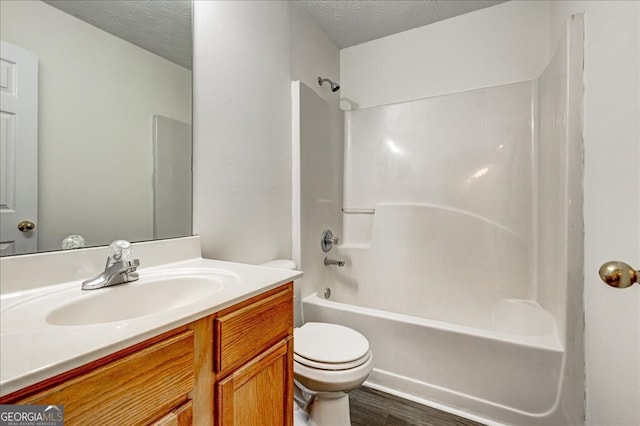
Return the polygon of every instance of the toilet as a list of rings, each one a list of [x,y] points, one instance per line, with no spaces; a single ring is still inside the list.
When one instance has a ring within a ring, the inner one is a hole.
[[[373,367],[373,359],[367,339],[360,333],[350,328],[335,324],[310,322],[294,329],[294,374],[296,385],[302,392],[305,410],[308,414],[307,424],[317,426],[350,426],[349,403],[348,392],[360,386],[367,378]],[[302,402],[298,400],[298,406]]]
[[[368,340],[360,333],[348,327],[331,323],[308,322],[294,329],[294,358],[295,398],[295,426],[307,425],[318,426],[350,426],[349,404],[348,393],[361,385],[367,378],[373,367],[373,359]],[[262,265],[263,266],[284,269],[295,269],[295,262],[279,259]]]

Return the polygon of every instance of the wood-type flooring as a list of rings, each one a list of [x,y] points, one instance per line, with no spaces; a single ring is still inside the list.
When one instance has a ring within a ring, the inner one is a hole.
[[[352,426],[482,426],[482,424],[429,407],[366,387],[361,387],[349,393],[350,403],[350,413]]]

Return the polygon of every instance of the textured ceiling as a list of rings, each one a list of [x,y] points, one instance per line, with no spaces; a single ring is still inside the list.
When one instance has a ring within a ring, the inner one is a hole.
[[[50,5],[184,67],[190,69],[192,60],[191,23],[191,0],[43,0]],[[501,3],[507,0],[367,0],[294,0],[296,4],[304,9],[323,29],[338,48],[347,47]]]
[[[43,0],[48,4],[149,51],[186,68],[191,69],[192,56],[191,27],[191,0],[93,0],[89,1],[67,0]]]
[[[507,0],[492,1],[478,0],[413,0],[409,1],[399,0],[394,1],[350,0],[329,1],[325,0],[295,0],[297,4],[305,9],[312,19],[319,24],[338,48],[344,48],[417,27],[429,24],[480,9],[502,3]]]

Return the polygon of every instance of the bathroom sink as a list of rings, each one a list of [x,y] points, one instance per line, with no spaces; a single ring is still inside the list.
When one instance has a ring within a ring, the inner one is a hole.
[[[207,273],[190,273],[182,271],[178,273],[156,273],[141,275],[138,281],[90,291],[83,291],[81,296],[50,311],[45,320],[48,324],[62,326],[77,326],[122,321],[165,312],[189,305],[211,296],[221,291],[226,283],[234,281],[234,277]]]

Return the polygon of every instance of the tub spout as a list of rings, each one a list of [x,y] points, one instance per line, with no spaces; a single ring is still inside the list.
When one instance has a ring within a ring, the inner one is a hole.
[[[345,263],[345,261],[341,260],[336,260],[325,257],[324,260],[324,265],[327,266],[332,265],[336,265],[339,267],[343,267]]]

